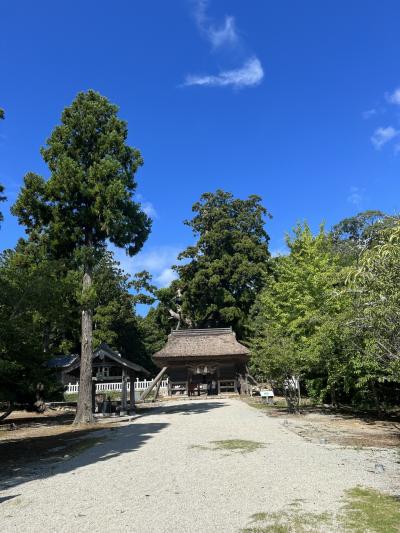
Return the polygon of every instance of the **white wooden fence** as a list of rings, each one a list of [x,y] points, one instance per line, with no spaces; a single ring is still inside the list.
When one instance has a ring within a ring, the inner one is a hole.
[[[104,382],[96,384],[96,392],[109,391],[122,391],[122,382],[112,382],[110,383]],[[137,377],[135,384],[135,391],[143,391],[147,389],[151,385],[152,381],[140,380]],[[79,384],[73,384],[69,383],[65,392],[68,393],[79,393]],[[160,389],[166,390],[168,387],[168,379],[161,381]],[[128,380],[127,385],[127,390],[130,391],[130,383]]]

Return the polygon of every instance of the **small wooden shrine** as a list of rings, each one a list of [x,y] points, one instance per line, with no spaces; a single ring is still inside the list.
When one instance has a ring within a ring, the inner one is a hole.
[[[112,350],[106,343],[102,343],[93,353],[92,360],[93,374],[92,372],[93,392],[93,403],[95,399],[96,383],[113,382],[122,382],[121,405],[121,410],[126,411],[127,407],[128,381],[130,381],[130,405],[133,409],[135,402],[135,393],[134,384],[137,377],[149,377],[151,373],[141,366],[129,360],[122,357],[119,353]],[[79,383],[80,367],[80,355],[70,355],[64,357],[52,359],[49,363],[48,366],[58,371],[60,380],[64,384],[75,382]]]
[[[189,329],[172,331],[164,348],[154,354],[152,358],[155,364],[162,369],[155,381],[162,378],[163,373],[167,373],[169,378],[169,395],[185,394],[189,395],[199,395],[203,394],[216,395],[223,393],[241,392],[247,385],[247,363],[249,359],[249,350],[237,341],[235,333],[229,328],[211,328],[207,329]]]

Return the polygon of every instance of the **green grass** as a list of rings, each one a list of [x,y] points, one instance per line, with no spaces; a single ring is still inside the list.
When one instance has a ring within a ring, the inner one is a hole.
[[[254,451],[265,446],[265,444],[259,442],[246,440],[236,439],[230,439],[226,440],[210,441],[211,446],[194,445],[190,447],[194,449],[199,449],[215,451],[229,451],[243,453],[249,453]]]
[[[295,511],[282,511],[284,512],[266,513],[257,513],[251,516],[252,524],[243,530],[243,533],[313,533],[326,531],[326,527],[331,521],[331,516],[327,513],[318,514]]]
[[[254,451],[260,448],[264,447],[264,444],[256,441],[243,440],[237,439],[231,439],[227,440],[212,441],[211,443],[218,450],[222,450],[237,451],[243,453],[249,453]]]
[[[103,437],[88,437],[73,439],[70,440],[63,445],[58,447],[54,450],[50,449],[46,455],[48,460],[61,459],[66,460],[70,459],[79,455],[88,449],[101,444],[107,440],[107,437],[101,436]]]
[[[367,531],[375,533],[395,533],[400,532],[400,502],[398,498],[388,495],[372,489],[368,489],[360,487],[356,487],[347,491],[346,500],[342,522],[346,529],[355,533],[364,533]]]
[[[355,487],[346,492],[344,500],[344,507],[335,518],[329,513],[318,514],[303,512],[299,508],[301,500],[296,500],[280,512],[268,513],[262,512],[252,515],[250,525],[241,532],[246,533],[314,533],[330,531],[341,531],[351,533],[400,533],[400,502],[398,498],[370,489],[359,487]]]

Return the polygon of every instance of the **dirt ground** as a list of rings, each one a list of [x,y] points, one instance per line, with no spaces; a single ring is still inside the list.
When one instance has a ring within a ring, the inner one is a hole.
[[[0,426],[0,470],[5,477],[16,472],[28,463],[38,461],[47,462],[74,455],[82,449],[84,438],[89,443],[94,439],[97,431],[107,429],[112,430],[129,419],[107,419],[83,429],[71,425],[75,414],[74,408],[60,409],[40,414],[30,413],[26,411],[14,411]],[[284,408],[265,405],[259,398],[252,398],[245,401],[271,417],[281,418],[283,423],[287,422],[287,429],[302,437],[307,441],[316,443],[333,444],[340,446],[358,448],[400,448],[400,423],[396,420],[382,420],[346,413],[333,412],[327,409],[305,407],[299,415],[288,414]],[[149,405],[141,409],[152,409]]]
[[[2,480],[4,468],[0,463],[0,520],[2,533],[25,531],[32,533],[114,531],[185,533],[200,523],[202,532],[260,533],[266,531],[326,532],[343,531],[373,531],[381,533],[398,530],[399,513],[397,497],[400,492],[400,462],[396,447],[369,448],[331,443],[334,437],[353,437],[356,432],[370,436],[370,428],[377,436],[384,425],[384,434],[389,437],[391,430],[385,421],[369,421],[342,414],[311,411],[297,417],[289,416],[278,408],[266,408],[259,403],[256,410],[237,398],[167,401],[139,409],[138,416],[109,421],[82,430],[69,425],[73,413],[42,419],[42,428],[38,418],[30,422],[14,422],[18,429],[1,432],[0,461],[4,458],[12,474]],[[351,529],[337,526],[354,518],[354,498],[362,499],[363,509],[372,510],[367,522],[364,513],[353,520],[355,527]],[[375,509],[384,508],[385,520],[391,503],[390,528],[380,518],[375,518]],[[379,528],[368,527],[373,517]]]
[[[356,414],[344,411],[334,411],[326,409],[307,406],[303,408],[300,414],[288,414],[285,409],[265,405],[260,398],[253,398],[247,402],[260,409],[269,416],[281,418],[287,421],[287,429],[301,436],[306,440],[312,442],[321,442],[359,448],[371,447],[376,448],[400,448],[400,421],[394,416],[389,420],[373,417],[367,414]]]
[[[89,445],[95,437],[96,432],[107,429],[111,430],[130,419],[128,418],[112,418],[81,428],[72,425],[75,414],[75,408],[49,410],[41,414],[24,411],[15,411],[0,424],[0,476],[5,478],[18,472],[21,468],[30,463],[39,461],[48,462],[75,455],[86,447],[84,440]]]

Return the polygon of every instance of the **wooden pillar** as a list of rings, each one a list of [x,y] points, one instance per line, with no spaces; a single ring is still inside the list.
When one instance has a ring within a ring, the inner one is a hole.
[[[127,412],[127,373],[125,368],[123,366],[122,371],[122,385],[121,402],[121,406],[120,415],[125,415]]]
[[[92,380],[92,413],[96,412],[95,411],[95,405],[96,387],[96,382],[93,378]]]
[[[131,370],[129,374],[130,380],[130,414],[134,414],[135,410],[135,372]]]
[[[156,389],[155,394],[153,401],[154,402],[155,402],[158,396],[160,388],[162,381],[162,380],[161,378],[158,382]]]
[[[146,399],[146,398],[157,384],[158,384],[159,379],[161,382],[162,377],[165,373],[166,372],[168,367],[163,367],[162,369],[153,381],[151,385],[141,394],[140,400],[143,401]]]

